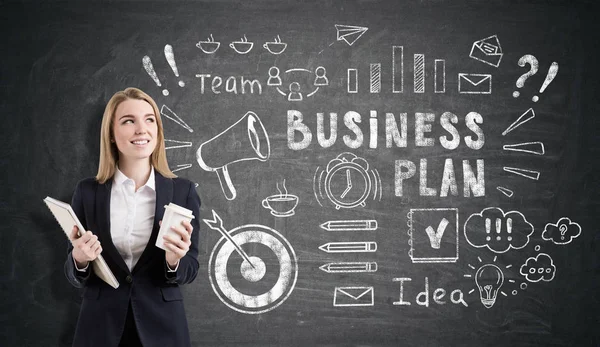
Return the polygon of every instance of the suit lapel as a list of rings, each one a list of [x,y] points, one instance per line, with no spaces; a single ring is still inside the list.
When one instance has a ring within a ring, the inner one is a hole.
[[[152,253],[160,251],[155,245],[159,229],[159,221],[162,220],[164,213],[164,206],[169,204],[172,200],[173,196],[173,184],[172,180],[164,177],[155,169],[155,180],[156,202],[153,227],[151,236],[140,258],[134,268],[132,272],[136,271],[143,266],[143,264],[151,258]]]
[[[112,180],[110,180],[104,184],[99,184],[97,189],[96,200],[96,215],[98,226],[97,230],[92,231],[97,233],[102,242],[103,253],[105,257],[107,254],[109,258],[123,270],[127,273],[129,273],[129,269],[113,243],[110,231],[110,205]]]

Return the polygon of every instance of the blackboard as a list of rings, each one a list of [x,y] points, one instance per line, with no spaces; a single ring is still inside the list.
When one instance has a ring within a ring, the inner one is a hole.
[[[324,345],[403,346],[599,346],[598,167],[598,10],[592,2],[550,1],[372,1],[322,2],[264,1],[170,2],[1,2],[0,21],[3,36],[0,93],[0,112],[3,118],[1,229],[2,346],[70,346],[82,295],[68,284],[62,272],[67,242],[41,200],[48,195],[69,202],[76,182],[97,172],[100,121],[105,104],[113,93],[135,85],[154,97],[162,111],[171,169],[196,183],[202,203],[200,271],[195,283],[183,287],[191,336],[194,346],[301,346]],[[249,269],[222,232],[233,234],[259,269]],[[223,220],[223,231],[208,227],[217,216]]]

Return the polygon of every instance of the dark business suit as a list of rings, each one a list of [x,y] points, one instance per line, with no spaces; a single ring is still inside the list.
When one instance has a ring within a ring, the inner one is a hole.
[[[141,342],[146,346],[174,347],[190,346],[189,332],[179,285],[192,282],[198,273],[199,214],[200,202],[193,183],[183,178],[167,179],[155,170],[156,208],[152,233],[147,245],[135,267],[130,271],[113,243],[110,234],[110,200],[112,180],[100,185],[94,178],[84,179],[77,184],[72,201],[72,207],[85,228],[98,236],[103,249],[102,254],[120,284],[116,290],[112,288],[93,273],[91,263],[86,272],[76,271],[72,256],[72,246],[69,241],[68,256],[65,265],[65,273],[69,281],[75,286],[84,288],[83,299],[74,339],[74,346],[91,346],[107,347],[118,346],[124,328],[128,310],[130,304]],[[191,222],[193,229],[189,251],[180,261],[177,272],[169,272],[165,260],[165,251],[155,246],[159,228],[159,223],[164,213],[164,206],[171,202],[192,210],[195,217]]]

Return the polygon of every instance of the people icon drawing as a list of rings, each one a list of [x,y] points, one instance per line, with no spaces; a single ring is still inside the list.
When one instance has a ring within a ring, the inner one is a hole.
[[[315,69],[315,73],[316,77],[315,76],[314,86],[328,86],[329,84],[328,78],[326,76],[326,71],[324,67],[323,66],[319,66]]]

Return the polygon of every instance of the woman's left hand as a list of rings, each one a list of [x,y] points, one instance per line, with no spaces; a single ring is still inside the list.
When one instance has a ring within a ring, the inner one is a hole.
[[[186,221],[182,221],[181,225],[172,226],[171,229],[177,233],[177,235],[169,234],[163,236],[165,248],[167,248],[166,255],[166,260],[171,269],[175,269],[180,259],[184,257],[187,253],[191,244],[191,236],[193,229],[192,225]]]

